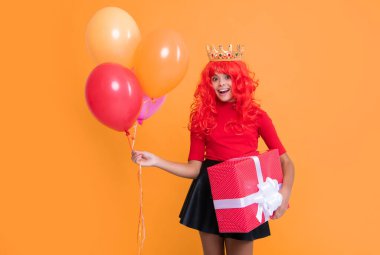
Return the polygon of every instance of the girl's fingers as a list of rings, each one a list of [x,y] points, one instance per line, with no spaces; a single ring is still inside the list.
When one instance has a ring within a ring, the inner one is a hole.
[[[283,216],[285,212],[285,210],[280,207],[280,208],[277,209],[274,214],[273,219],[277,219]]]
[[[142,156],[140,155],[134,154],[132,157],[132,161],[137,162],[139,160],[141,160]]]

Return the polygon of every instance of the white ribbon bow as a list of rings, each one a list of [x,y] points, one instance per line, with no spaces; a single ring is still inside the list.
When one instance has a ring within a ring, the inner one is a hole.
[[[214,205],[215,209],[219,209],[240,208],[246,207],[254,203],[258,203],[258,209],[256,217],[261,224],[262,220],[262,215],[264,212],[265,221],[269,220],[269,217],[272,216],[274,211],[281,205],[282,201],[282,196],[279,192],[281,184],[279,184],[277,180],[267,177],[264,183],[260,162],[258,156],[254,156],[250,158],[252,158],[255,164],[258,181],[257,185],[259,189],[257,192],[242,198],[214,200]]]
[[[258,210],[256,216],[259,222],[262,222],[262,214],[264,211],[265,221],[269,220],[269,217],[272,216],[274,211],[281,205],[282,201],[282,195],[278,192],[280,188],[280,186],[277,181],[278,180],[267,177],[266,181],[260,184],[258,184],[259,191],[258,192],[262,198],[260,202],[258,202]]]

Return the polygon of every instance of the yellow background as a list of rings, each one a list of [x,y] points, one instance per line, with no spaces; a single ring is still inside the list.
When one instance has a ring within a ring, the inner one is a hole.
[[[185,78],[168,96],[162,108],[137,130],[136,149],[149,150],[174,161],[186,161],[189,143],[186,126],[193,92],[201,70],[208,61],[203,47],[208,43],[243,43],[246,47],[245,59],[260,80],[257,96],[263,108],[269,112],[281,138],[296,166],[296,179],[289,211],[282,219],[271,223],[272,236],[255,242],[255,254],[380,254],[378,244],[379,222],[379,176],[378,153],[380,120],[379,116],[380,2],[375,0],[270,1],[203,1],[199,0],[123,1],[18,1],[2,2],[0,13],[1,52],[0,101],[1,134],[0,187],[0,255],[7,255],[88,255],[106,255],[137,254],[138,193],[137,167],[130,162],[130,150],[125,136],[102,125],[91,115],[85,103],[84,90],[86,78],[95,65],[86,49],[85,40],[86,24],[96,11],[106,6],[119,6],[135,18],[143,37],[158,28],[170,28],[182,34],[190,53],[190,64]],[[157,169],[145,168],[143,174],[144,208],[147,231],[144,254],[202,254],[197,232],[178,224],[178,215],[190,181],[172,176]]]

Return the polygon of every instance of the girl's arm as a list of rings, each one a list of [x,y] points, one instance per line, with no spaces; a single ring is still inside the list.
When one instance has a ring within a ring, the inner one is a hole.
[[[169,161],[159,157],[153,153],[141,151],[132,151],[132,158],[133,162],[142,166],[152,166],[160,168],[168,172],[181,177],[194,179],[198,177],[202,163],[201,161],[195,160],[191,160],[186,163],[180,163]]]
[[[283,200],[281,205],[275,212],[272,218],[273,219],[277,219],[281,217],[285,212],[288,207],[289,202],[292,188],[293,185],[295,172],[293,163],[289,156],[288,157],[287,153],[283,153],[280,157],[283,173],[283,182],[281,190],[279,191],[282,195],[283,196]]]

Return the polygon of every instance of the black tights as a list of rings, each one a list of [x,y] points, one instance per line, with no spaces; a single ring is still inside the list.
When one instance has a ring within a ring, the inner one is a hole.
[[[225,250],[227,255],[253,255],[253,241],[249,241],[239,240],[228,238],[224,238],[217,235],[203,232],[199,231],[202,243],[203,251],[204,255],[225,255]]]

